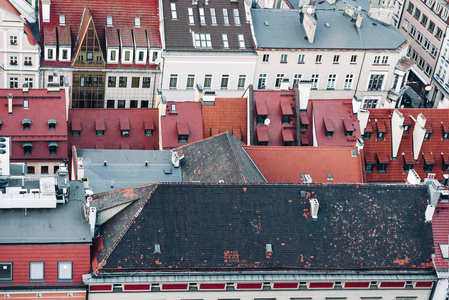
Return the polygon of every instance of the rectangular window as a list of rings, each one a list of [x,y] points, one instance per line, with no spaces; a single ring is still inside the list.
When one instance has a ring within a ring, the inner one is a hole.
[[[375,56],[374,59],[373,64],[379,64],[380,62],[380,57],[382,56]]]
[[[131,52],[129,51],[125,51],[125,61],[129,61],[130,60],[130,56]]]
[[[338,55],[334,55],[333,62],[334,64],[338,64],[339,62],[339,60],[340,56]]]
[[[61,282],[71,282],[72,280],[72,262],[58,262],[58,281]]]
[[[293,85],[294,86],[296,86],[297,82],[298,84],[300,80],[301,80],[302,76],[302,74],[294,74]]]
[[[227,9],[223,9],[223,13],[224,25],[229,25],[229,18]]]
[[[10,64],[12,65],[16,65],[18,64],[17,60],[17,56],[10,56]]]
[[[335,89],[336,77],[338,75],[334,74],[329,74],[327,85],[327,89]]]
[[[107,100],[107,108],[115,108],[115,100]]]
[[[267,74],[259,74],[258,85],[258,89],[264,89],[266,88],[266,84]]]
[[[187,77],[186,89],[193,89],[194,86],[195,76],[194,74],[189,74]]]
[[[239,13],[238,9],[233,9],[234,21],[235,25],[237,26],[241,25],[240,20]]]
[[[127,77],[119,77],[119,87],[122,88],[126,88],[127,86]]]
[[[53,49],[48,49],[47,55],[48,57],[48,59],[53,59]]]
[[[141,103],[141,108],[148,108],[149,106],[149,101],[147,100],[142,100]]]
[[[414,9],[414,4],[410,2],[409,3],[407,10],[410,14],[412,14]]]
[[[139,51],[138,54],[138,60],[139,62],[143,62],[144,60],[144,52],[143,51]]]
[[[433,34],[435,27],[435,23],[433,21],[429,21],[428,30],[429,32]]]
[[[405,31],[409,31],[408,30],[410,24],[408,20],[406,19],[405,18],[402,26]]]
[[[263,56],[263,60],[261,61],[265,62],[269,62],[269,54],[264,54]]]
[[[177,16],[176,3],[171,2],[170,4],[171,12],[172,19],[177,19]]]
[[[141,20],[140,17],[136,17],[134,18],[135,20],[135,26],[136,28],[140,28],[141,24]]]
[[[287,63],[288,55],[284,54],[282,54],[280,59],[280,63]]]
[[[132,77],[132,88],[139,88],[140,84],[140,77]]]
[[[223,48],[229,48],[229,43],[227,34],[222,34],[223,44]]]
[[[352,88],[353,76],[355,75],[351,74],[347,74],[345,78],[344,89],[350,89]]]
[[[427,50],[431,49],[430,48],[430,41],[428,39],[424,39],[423,47]]]
[[[311,77],[311,89],[315,89],[316,90],[318,86],[319,74],[312,74]]]
[[[413,49],[411,58],[416,62],[418,58],[418,55],[416,51],[414,50]]]
[[[228,89],[229,75],[222,75],[221,81],[221,85],[220,88],[223,89]]]
[[[125,108],[125,100],[118,100],[118,103],[117,108]],[[102,136],[104,135],[104,131],[103,130],[103,134]]]
[[[110,53],[110,60],[112,61],[116,60],[116,51],[114,50],[113,49]]]
[[[188,8],[188,13],[189,23],[190,25],[194,25],[194,15],[193,8]]]
[[[107,16],[107,26],[109,27],[113,26],[113,21],[112,16]]]
[[[65,21],[66,23],[65,19],[65,15],[59,15],[59,24],[61,25],[65,25]]]
[[[24,77],[25,84],[27,87],[32,88],[33,88],[33,83],[34,81],[32,77],[26,77],[25,79]]]
[[[431,50],[430,52],[431,56],[436,57],[438,50],[434,45],[431,46]]]
[[[201,25],[204,25],[202,26],[206,25],[206,21],[205,16],[204,8],[199,8],[200,21]]]
[[[243,34],[239,34],[238,36],[238,40],[240,49],[244,49],[245,47],[245,41],[244,36]]]
[[[426,66],[425,72],[429,77],[431,75],[432,71],[432,67],[428,64]]]
[[[247,75],[239,75],[238,84],[238,89],[243,89],[245,88],[246,76]]]
[[[420,9],[416,8],[414,14],[415,19],[419,20],[421,13]]]
[[[418,65],[420,69],[423,69],[425,65],[425,61],[421,56],[419,59]]]
[[[212,79],[212,74],[206,74],[204,78],[204,89],[211,89]]]
[[[116,77],[114,76],[109,76],[108,79],[108,87],[116,87]]]
[[[72,131],[72,136],[75,137],[80,137],[81,131],[75,130]],[[110,101],[109,99],[108,101]],[[112,108],[114,108],[113,106]]]
[[[410,30],[409,34],[413,37],[415,37],[416,32],[416,28],[412,25],[410,29]]]
[[[48,166],[41,166],[41,174],[48,174]]]
[[[427,25],[428,17],[424,14],[422,14],[421,23],[425,28]]]
[[[389,56],[383,56],[382,59],[382,64],[388,64],[389,60]]]
[[[283,80],[285,75],[283,74],[278,74],[276,75],[275,88],[279,89]]]
[[[416,39],[419,44],[422,44],[423,38],[423,37],[422,33],[418,31],[418,33]]]
[[[98,136],[103,137],[104,135],[104,130],[96,130],[96,136]],[[125,101],[123,100],[122,100],[123,102]],[[121,101],[120,99],[119,102]],[[119,108],[121,108],[120,106]]]
[[[438,26],[435,34],[435,36],[437,39],[441,39],[443,32]]]
[[[210,8],[211,21],[212,25],[217,25],[217,21],[215,9],[214,8]]]
[[[365,99],[363,103],[363,108],[375,108],[377,107],[378,99]]]
[[[322,55],[316,55],[316,59],[315,63],[317,63],[317,64],[322,62]]]
[[[10,44],[13,45],[17,45],[17,36],[10,36]]]
[[[298,64],[304,64],[305,62],[305,56],[304,54],[300,54],[298,57]]]
[[[171,74],[170,77],[169,88],[172,89],[177,89],[177,85],[178,75],[176,74]]]
[[[12,281],[13,277],[13,267],[12,262],[0,262],[0,282],[8,282]]]
[[[29,100],[24,100],[23,103],[23,107],[24,109],[28,109],[29,107]]]
[[[370,78],[368,86],[368,90],[371,91],[378,91],[382,89],[382,84],[384,79],[384,75],[374,74],[370,76]]]
[[[142,80],[143,78],[142,84],[142,88],[150,88],[151,82],[151,78],[149,77],[143,77]]]
[[[31,66],[32,64],[32,58],[30,57],[25,57],[24,64],[25,65]]]
[[[195,42],[194,40],[195,47],[200,48],[211,48],[212,46],[211,42],[211,38],[210,34],[194,34]]]
[[[350,62],[351,64],[355,64],[357,61],[357,55],[352,55],[351,58]]]
[[[62,60],[67,60],[68,58],[68,51],[67,49],[63,49],[62,52]]]
[[[18,78],[16,77],[10,77],[10,88],[18,88]]]

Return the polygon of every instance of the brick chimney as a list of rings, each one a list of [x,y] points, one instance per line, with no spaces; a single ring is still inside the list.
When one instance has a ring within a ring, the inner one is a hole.
[[[414,119],[411,115],[411,117],[415,122],[415,124],[413,134],[413,154],[415,161],[417,161],[419,156],[422,145],[426,131],[425,124],[426,126],[426,119],[421,112],[417,117],[417,119]]]
[[[398,110],[394,110],[393,115],[391,121],[391,133],[392,155],[392,159],[396,159],[397,158],[397,154],[400,146],[404,129],[403,128],[404,120],[404,116]]]

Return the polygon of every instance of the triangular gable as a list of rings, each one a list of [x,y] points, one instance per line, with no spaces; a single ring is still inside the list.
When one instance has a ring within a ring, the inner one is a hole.
[[[91,68],[105,68],[105,63],[101,47],[92,17],[88,8],[85,8],[83,14],[77,38],[76,45],[75,50],[76,48],[75,57],[72,67],[84,68],[82,67]]]

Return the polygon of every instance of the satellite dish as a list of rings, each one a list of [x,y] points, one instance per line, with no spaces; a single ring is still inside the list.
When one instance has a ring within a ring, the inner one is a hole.
[[[270,121],[271,122],[269,118],[266,118],[264,122],[265,126],[266,126],[270,125]]]
[[[310,14],[308,15],[312,14],[313,10],[311,7],[308,7],[307,10],[307,14]]]

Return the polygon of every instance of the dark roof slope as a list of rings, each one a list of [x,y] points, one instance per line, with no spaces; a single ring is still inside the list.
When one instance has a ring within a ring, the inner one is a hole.
[[[254,46],[251,31],[250,24],[246,22],[246,15],[244,5],[244,0],[230,1],[211,1],[207,6],[204,0],[198,0],[198,5],[193,5],[191,0],[180,0],[176,1],[163,1],[165,41],[167,51],[181,51],[190,50],[205,51],[209,52],[213,51],[238,52],[254,52]],[[195,48],[193,42],[192,33],[199,34],[210,34],[211,38],[212,47],[204,48]],[[244,34],[245,48],[239,48],[238,34]],[[239,13],[240,25],[235,25],[233,10],[237,9]],[[171,3],[176,3],[177,19],[172,19]],[[189,24],[188,8],[193,8],[194,24]],[[224,48],[222,34],[227,34],[229,44],[229,48]],[[204,9],[205,25],[201,25],[200,20],[200,8]],[[223,9],[227,9],[229,21],[229,25],[224,25],[224,16]],[[216,19],[216,24],[212,25],[212,18],[211,9],[215,9]]]
[[[234,270],[238,269],[275,270],[287,269],[306,270],[386,270],[411,269],[415,271],[432,269],[431,257],[433,242],[431,224],[423,222],[428,198],[425,186],[415,187],[396,185],[223,185],[158,184],[155,190],[153,186],[142,187],[142,194],[149,193],[145,201],[137,201],[111,219],[101,228],[92,269],[96,272],[115,270],[128,271],[173,270]],[[299,191],[307,191],[307,196],[316,198],[321,202],[317,221],[311,218],[309,200],[299,197]],[[270,256],[265,253],[265,244],[271,244],[273,251]],[[160,245],[162,253],[154,253],[156,243]]]
[[[221,180],[227,183],[247,183],[266,182],[265,178],[255,165],[242,147],[244,144],[227,131],[226,133],[178,148],[185,157],[181,161],[183,182],[196,181],[212,183],[217,183]]]

